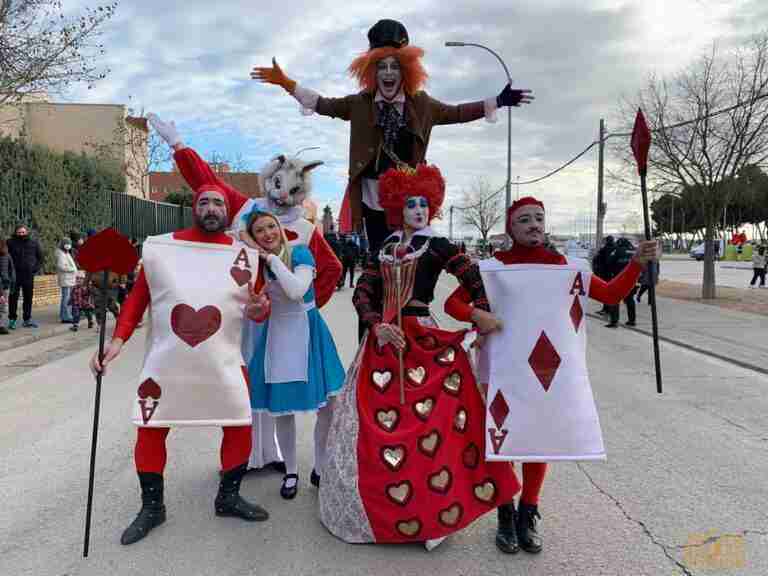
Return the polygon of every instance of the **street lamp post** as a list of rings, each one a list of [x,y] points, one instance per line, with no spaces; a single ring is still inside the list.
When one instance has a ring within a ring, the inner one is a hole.
[[[511,108],[508,107],[508,117],[507,162],[506,195],[505,202],[505,215],[511,204]],[[465,42],[449,42],[444,43],[448,47],[463,47],[468,46],[477,47],[487,51],[494,55],[503,67],[509,84],[511,85],[512,81],[508,68],[501,57],[493,50],[481,44]]]

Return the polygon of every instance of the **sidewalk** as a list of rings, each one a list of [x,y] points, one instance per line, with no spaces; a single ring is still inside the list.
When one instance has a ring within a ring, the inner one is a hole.
[[[71,325],[60,323],[59,316],[59,304],[34,308],[32,309],[32,320],[38,324],[40,328],[26,328],[22,326],[21,318],[17,323],[17,328],[13,330],[7,335],[0,335],[0,352],[32,343],[39,340],[68,332]],[[81,321],[81,327],[87,326],[87,321],[83,318]]]
[[[762,315],[686,300],[682,300],[658,296],[658,315],[660,339],[682,346],[761,373],[768,374],[768,318]],[[651,312],[645,295],[642,302],[636,304],[637,314],[637,328],[629,328],[623,325],[627,318],[625,305],[621,303],[620,320],[621,329],[631,329],[648,335],[652,334]],[[593,302],[588,313],[590,317],[597,318],[607,324],[607,317],[595,314],[602,306]],[[608,329],[599,325],[598,329]]]

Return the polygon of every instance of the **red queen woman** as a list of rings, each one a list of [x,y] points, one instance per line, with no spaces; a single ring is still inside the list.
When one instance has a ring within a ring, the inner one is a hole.
[[[380,198],[390,228],[396,231],[383,242],[381,250],[359,280],[352,300],[367,331],[334,409],[320,491],[320,519],[334,535],[348,542],[436,542],[510,499],[520,487],[508,464],[484,462],[484,403],[462,343],[466,331],[452,332],[438,328],[429,311],[436,283],[443,269],[454,276],[473,298],[473,320],[481,332],[495,328],[497,322],[487,311],[488,306],[478,268],[447,239],[435,234],[428,224],[439,213],[446,186],[438,168],[421,164],[415,169],[390,169],[380,178]]]

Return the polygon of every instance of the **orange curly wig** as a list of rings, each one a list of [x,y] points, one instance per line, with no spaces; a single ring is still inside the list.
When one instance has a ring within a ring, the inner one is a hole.
[[[407,46],[400,48],[382,47],[367,51],[356,58],[350,65],[348,69],[350,75],[356,79],[364,91],[373,93],[377,90],[376,77],[376,62],[390,56],[396,57],[401,67],[403,87],[407,95],[412,96],[421,89],[428,76],[420,61],[424,54],[423,49],[413,46]]]
[[[438,216],[445,196],[445,183],[439,169],[433,165],[419,164],[415,170],[404,171],[399,169],[391,168],[379,177],[379,198],[380,204],[385,211],[387,224],[391,229],[401,229],[403,225],[403,211],[406,201],[409,197],[420,196],[427,199],[429,206],[429,221]]]

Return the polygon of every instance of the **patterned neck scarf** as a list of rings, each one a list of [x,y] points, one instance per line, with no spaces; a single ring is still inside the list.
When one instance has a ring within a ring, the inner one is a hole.
[[[381,127],[383,134],[383,143],[385,148],[390,151],[393,151],[399,132],[406,126],[405,115],[400,113],[395,104],[386,102],[379,103],[377,117],[377,125]]]

